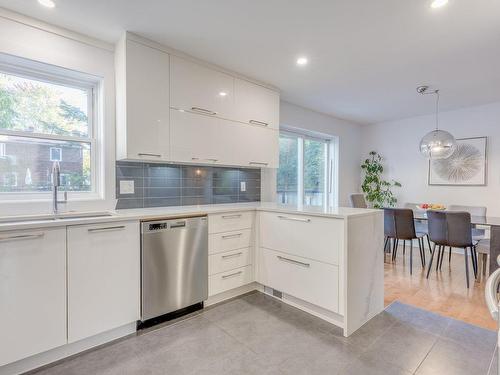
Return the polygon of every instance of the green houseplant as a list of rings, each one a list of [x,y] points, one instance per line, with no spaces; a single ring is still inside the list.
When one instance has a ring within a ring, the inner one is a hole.
[[[401,187],[400,183],[393,180],[389,181],[382,179],[382,174],[384,170],[382,163],[382,156],[375,151],[371,151],[368,158],[362,163],[361,167],[365,174],[362,186],[362,190],[365,195],[367,201],[375,208],[394,207],[397,201],[397,199],[392,191],[393,187]]]

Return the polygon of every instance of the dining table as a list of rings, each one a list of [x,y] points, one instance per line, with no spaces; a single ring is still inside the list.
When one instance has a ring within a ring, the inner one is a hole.
[[[494,271],[499,267],[496,261],[497,258],[500,254],[500,217],[484,216],[471,216],[471,224],[476,227],[479,226],[488,227],[490,231],[490,253],[488,265],[489,272],[490,274]],[[427,221],[427,212],[422,210],[414,210],[414,220]],[[482,269],[478,267],[479,271]]]

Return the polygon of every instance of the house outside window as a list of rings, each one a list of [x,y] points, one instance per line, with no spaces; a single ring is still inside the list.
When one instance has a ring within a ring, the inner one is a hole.
[[[97,109],[94,92],[98,89],[98,80],[82,73],[70,72],[64,69],[17,58],[3,61],[0,54],[0,157],[0,176],[16,175],[16,179],[11,178],[5,179],[0,187],[0,200],[20,195],[46,193],[51,190],[51,173],[53,161],[58,161],[66,182],[61,189],[81,193],[95,193],[97,185],[96,180],[96,137],[95,121]]]
[[[50,149],[50,161],[58,161],[58,162],[62,161],[62,148],[52,147]]]

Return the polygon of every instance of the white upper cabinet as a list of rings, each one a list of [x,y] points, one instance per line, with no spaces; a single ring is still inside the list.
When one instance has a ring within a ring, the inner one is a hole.
[[[60,228],[52,229],[45,228],[22,231],[6,232],[0,233],[0,327],[2,338],[0,342],[0,367],[8,363],[66,344],[66,228]]]
[[[116,51],[117,129],[117,159],[168,161],[170,157],[169,143],[169,55],[159,50],[125,38],[119,44]]]
[[[225,118],[230,118],[233,116],[234,104],[234,78],[231,76],[178,57],[172,55],[171,62],[171,99],[170,106],[173,108],[191,111],[210,116],[215,116]]]
[[[235,85],[234,93],[235,105],[235,120],[254,125],[266,127],[273,129],[279,129],[279,95],[277,92],[241,79],[235,78]]]

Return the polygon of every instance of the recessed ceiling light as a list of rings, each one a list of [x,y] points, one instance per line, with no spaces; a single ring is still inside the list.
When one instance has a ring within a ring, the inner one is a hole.
[[[305,57],[299,57],[296,62],[298,64],[296,65],[302,66],[306,65],[308,63],[308,59]]]
[[[51,0],[38,0],[39,3],[44,6],[50,8],[54,8],[55,6],[55,2]]]
[[[448,0],[434,0],[431,4],[431,8],[439,8],[445,6],[448,2]]]
[[[227,96],[227,93],[222,91],[220,93],[219,91],[219,96],[223,97]]]

